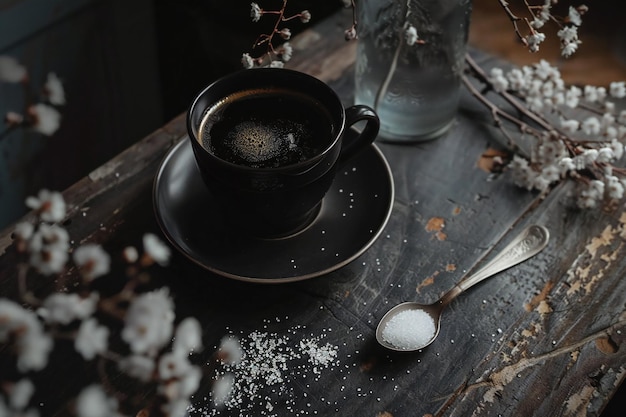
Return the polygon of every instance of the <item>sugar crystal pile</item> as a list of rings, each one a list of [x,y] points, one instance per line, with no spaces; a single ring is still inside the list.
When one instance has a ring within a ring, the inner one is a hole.
[[[408,309],[400,312],[394,315],[387,323],[382,332],[383,339],[395,347],[402,350],[414,350],[419,349],[427,345],[434,336],[436,330],[434,321],[430,315],[424,311],[419,309]]]

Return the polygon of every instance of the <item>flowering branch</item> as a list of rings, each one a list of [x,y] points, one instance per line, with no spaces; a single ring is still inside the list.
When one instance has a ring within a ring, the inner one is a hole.
[[[578,38],[577,28],[582,24],[582,17],[588,10],[587,6],[583,5],[576,7],[569,7],[568,16],[564,17],[558,17],[552,14],[552,6],[557,4],[558,0],[544,0],[543,5],[532,5],[526,0],[523,2],[529,17],[520,17],[515,14],[510,7],[508,1],[504,0],[498,0],[505,13],[509,18],[513,26],[514,31],[520,41],[532,52],[537,52],[541,43],[546,39],[545,34],[539,31],[546,23],[551,22],[555,23],[559,29],[557,35],[561,41],[561,52],[564,57],[568,57],[574,53],[581,42]],[[524,22],[529,32],[525,36],[519,26],[519,22]]]
[[[61,120],[61,115],[59,108],[66,103],[64,89],[60,79],[53,73],[49,73],[41,93],[42,100],[37,103],[27,105],[25,110],[21,113],[10,111],[4,116],[4,120],[9,129],[4,132],[0,135],[0,140],[4,138],[9,132],[16,128],[21,127],[29,128],[46,136],[51,136],[58,130]],[[28,86],[30,79],[27,69],[12,57],[0,55],[0,82],[3,82],[22,85],[26,91],[27,102],[31,101]]]
[[[595,207],[600,201],[609,202],[623,197],[626,180],[617,176],[626,176],[626,170],[614,164],[623,156],[626,137],[626,111],[617,112],[611,99],[626,98],[625,82],[613,82],[608,88],[585,85],[584,90],[576,86],[566,86],[558,70],[545,61],[507,72],[495,67],[487,74],[468,54],[466,58],[467,69],[462,79],[469,92],[488,108],[496,126],[506,138],[509,149],[515,154],[507,165],[516,184],[530,190],[535,189],[545,194],[553,184],[565,178],[572,178],[582,187],[576,201],[580,207]],[[584,5],[569,7],[567,16],[561,17],[554,14],[552,9],[558,0],[540,0],[538,4],[531,4],[530,0],[521,0],[525,15],[517,15],[506,0],[497,0],[512,24],[517,37],[532,52],[536,52],[547,36],[539,30],[549,23],[556,25],[562,56],[568,57],[576,51],[581,42],[578,38],[578,29],[588,8]],[[424,43],[417,35],[418,30],[405,22],[386,77],[381,83],[375,99],[375,107],[383,96],[396,70],[396,62],[405,43],[409,46]],[[355,5],[356,0],[343,0],[344,6],[353,8],[353,24],[345,32],[346,40],[357,39]],[[532,149],[527,151],[516,144],[519,139],[510,128],[512,126],[524,137],[533,137]],[[491,92],[511,106],[511,110],[505,110],[490,98]],[[407,23],[411,12],[408,2],[403,11]],[[484,87],[479,89],[470,77]],[[500,161],[503,168],[507,161]],[[283,11],[288,1],[284,0]]]
[[[127,271],[126,282],[117,293],[104,296],[94,289],[94,282],[104,279],[111,280],[111,257],[99,244],[87,243],[72,249],[68,232],[59,223],[66,217],[66,205],[60,193],[41,190],[37,196],[29,197],[25,202],[36,214],[35,222],[18,222],[14,232],[14,248],[19,260],[17,268],[17,300],[0,297],[0,343],[8,348],[0,350],[2,363],[15,363],[15,369],[4,369],[0,378],[0,415],[39,415],[35,407],[29,408],[37,388],[28,376],[46,370],[52,350],[66,347],[68,340],[87,366],[92,365],[98,378],[78,393],[68,406],[70,413],[80,417],[96,415],[122,415],[127,411],[134,415],[177,416],[184,415],[191,395],[198,389],[201,378],[216,366],[201,368],[191,363],[194,354],[202,349],[202,333],[199,322],[191,316],[175,323],[174,303],[167,287],[141,291],[149,282],[148,268],[155,264],[167,265],[171,250],[153,234],[144,234],[142,242],[143,252],[131,246],[124,249],[123,256]],[[136,383],[137,393],[120,390],[108,374],[115,368]],[[210,363],[229,357],[237,360],[233,339],[225,342],[230,350],[221,349],[213,354]],[[37,280],[37,295],[28,285]],[[51,286],[53,291],[41,291]],[[19,375],[16,381],[10,375]]]
[[[356,7],[355,0],[343,0],[343,4],[345,8],[352,8],[352,26],[344,31],[344,37],[347,42],[351,40],[357,39],[357,27],[358,23],[357,20]]]
[[[537,64],[506,72],[494,67],[487,75],[469,55],[466,59],[469,73],[485,86],[485,91],[479,91],[465,75],[464,81],[469,91],[489,108],[494,118],[494,124],[505,134],[511,146],[514,141],[502,122],[503,118],[517,127],[522,135],[530,135],[536,139],[528,159],[515,155],[508,166],[517,185],[545,193],[551,185],[564,178],[571,178],[577,181],[581,188],[576,200],[580,208],[593,208],[600,202],[608,202],[623,198],[626,180],[622,177],[626,171],[613,164],[623,157],[626,135],[626,109],[618,113],[612,100],[626,98],[626,82],[611,82],[608,92],[604,87],[585,86],[583,90],[575,86],[566,87],[558,70],[542,60]],[[521,116],[516,117],[499,107],[486,96],[491,91],[506,100]],[[514,144],[512,150],[519,151]]]
[[[280,10],[264,10],[256,3],[251,3],[251,17],[254,22],[258,22],[263,16],[270,15],[277,16],[273,28],[270,33],[265,34],[261,34],[253,44],[253,49],[266,45],[265,51],[260,55],[253,57],[247,53],[242,54],[242,63],[246,69],[261,66],[282,67],[284,63],[290,60],[292,53],[292,48],[289,42],[284,42],[278,47],[274,46],[275,36],[278,36],[283,41],[288,41],[291,37],[291,30],[287,27],[279,28],[282,23],[289,22],[295,19],[299,19],[303,23],[308,23],[312,17],[308,10],[289,16],[285,16],[288,0],[283,0],[283,4]]]
[[[378,89],[375,98],[373,106],[375,110],[378,110],[380,102],[386,95],[390,84],[396,71],[398,61],[402,48],[406,45],[407,48],[417,44],[424,44],[423,40],[419,39],[416,28],[409,23],[409,18],[412,12],[410,7],[411,3],[411,0],[407,0],[405,5],[404,16],[404,24],[402,25],[402,29],[398,34],[398,44],[396,48],[390,65],[384,80]],[[354,22],[352,27],[356,29],[356,19],[353,15]],[[353,6],[354,9],[354,2],[352,2]]]

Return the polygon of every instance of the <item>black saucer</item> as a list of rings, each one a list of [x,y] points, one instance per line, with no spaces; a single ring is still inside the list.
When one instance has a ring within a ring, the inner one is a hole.
[[[331,272],[351,262],[369,248],[381,233],[390,216],[394,198],[393,180],[389,166],[381,151],[374,145],[360,153],[339,170],[331,188],[325,197],[319,214],[311,225],[296,235],[281,239],[261,239],[245,236],[229,228],[222,220],[211,195],[204,186],[196,166],[189,138],[184,138],[166,156],[159,169],[154,182],[153,200],[157,221],[168,240],[189,259],[210,271],[223,276],[240,280],[265,283],[280,283],[308,279]]]

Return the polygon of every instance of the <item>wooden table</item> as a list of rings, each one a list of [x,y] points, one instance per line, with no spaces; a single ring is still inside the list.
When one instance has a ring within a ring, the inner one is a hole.
[[[623,277],[626,266],[626,213],[623,203],[604,209],[580,211],[567,200],[571,185],[563,182],[544,198],[514,186],[507,175],[494,175],[479,168],[480,156],[498,144],[498,137],[488,125],[488,114],[467,96],[452,129],[446,136],[431,142],[408,145],[378,144],[391,166],[395,183],[395,199],[390,220],[380,238],[357,260],[327,276],[283,285],[257,285],[214,276],[176,253],[169,267],[153,271],[157,281],[170,286],[183,316],[192,314],[202,320],[208,352],[225,334],[234,333],[246,341],[255,331],[271,333],[276,338],[287,336],[295,351],[303,338],[316,338],[337,348],[337,360],[326,366],[283,369],[284,383],[261,389],[246,411],[225,408],[220,415],[421,416],[565,416],[599,415],[626,375],[626,350],[622,348],[626,335],[626,281]],[[151,195],[155,171],[168,150],[186,135],[183,114],[105,164],[63,192],[70,209],[65,225],[76,244],[93,240],[114,253],[129,244],[139,244],[143,232],[161,233],[153,215]],[[418,353],[392,353],[377,346],[373,335],[379,318],[394,304],[411,299],[430,304],[504,245],[529,223],[547,226],[552,237],[547,248],[537,256],[468,291],[452,303],[443,315],[440,336],[431,346]],[[355,43],[344,43],[342,33],[349,22],[349,13],[341,13],[301,34],[293,43],[297,50],[289,67],[308,72],[328,82],[350,104]],[[0,296],[15,294],[11,227],[0,235]],[[203,395],[195,396],[195,415],[210,415]],[[487,65],[493,60],[475,52],[476,59]],[[49,386],[51,404],[60,388]]]

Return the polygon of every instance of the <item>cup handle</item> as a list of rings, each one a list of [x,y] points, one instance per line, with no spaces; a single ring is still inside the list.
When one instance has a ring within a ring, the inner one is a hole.
[[[368,146],[376,140],[380,125],[379,117],[371,107],[364,105],[354,105],[345,109],[345,125],[344,136],[342,140],[342,147],[338,162],[344,163]],[[365,126],[360,133],[350,127],[361,120],[366,120]]]

